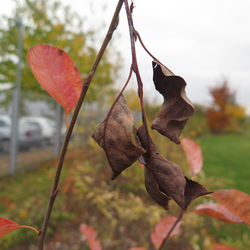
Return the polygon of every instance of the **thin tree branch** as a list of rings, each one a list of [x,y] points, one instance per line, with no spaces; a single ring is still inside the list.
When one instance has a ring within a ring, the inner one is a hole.
[[[54,180],[54,181],[45,216],[42,228],[39,235],[38,250],[43,250],[45,237],[54,202],[56,198],[58,191],[58,186],[61,173],[64,161],[65,156],[69,142],[75,123],[84,100],[92,79],[109,42],[110,41],[119,21],[119,14],[124,0],[119,0],[107,33],[100,49],[91,70],[84,82],[80,97],[75,108],[71,122],[67,131],[61,151]]]
[[[179,222],[181,221],[184,211],[183,209],[182,209],[179,214],[175,222],[170,230],[167,235],[162,242],[162,243],[158,250],[162,250],[166,241],[167,241],[171,234],[174,229],[178,223]]]
[[[137,33],[134,27],[133,22],[131,10],[128,5],[128,1],[124,0],[128,22],[131,43],[132,59],[132,68],[134,72],[136,75],[138,86],[138,95],[140,99],[140,103],[141,107],[143,124],[144,124],[146,131],[148,143],[148,149],[147,149],[150,155],[150,167],[151,171],[153,167],[152,162],[152,156],[151,152],[152,152],[151,146],[151,142],[148,128],[146,118],[143,101],[143,84],[140,75],[137,60],[135,46],[135,41],[137,37]],[[153,178],[154,177],[155,179],[155,177],[152,170]]]
[[[135,46],[135,41],[136,35],[133,23],[132,15],[130,9],[128,5],[128,1],[126,0],[125,1],[125,5],[128,22],[129,29],[130,35],[131,48],[132,56],[132,68],[136,76],[138,85],[138,94],[141,99],[143,95],[143,84],[140,75],[137,60]]]

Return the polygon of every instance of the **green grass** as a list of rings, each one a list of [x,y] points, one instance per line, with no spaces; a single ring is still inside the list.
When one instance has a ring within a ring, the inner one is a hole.
[[[201,147],[203,155],[203,170],[206,174],[207,177],[213,176],[226,178],[232,180],[232,182],[226,182],[223,187],[224,188],[240,190],[250,195],[250,136],[230,135],[211,135],[201,139],[199,143]],[[248,238],[249,226],[245,224],[227,224],[225,223],[220,230],[213,226],[210,229],[211,234],[221,239],[225,239],[229,245],[233,245],[238,247],[238,249],[249,249],[248,243],[242,243],[244,236]]]
[[[250,137],[247,137],[235,135],[221,135],[217,136],[212,136],[206,137],[201,139],[200,144],[202,150],[204,161],[203,169],[208,176],[212,176],[223,177],[230,179],[235,182],[231,184],[227,184],[226,188],[234,188],[247,193],[250,194]]]

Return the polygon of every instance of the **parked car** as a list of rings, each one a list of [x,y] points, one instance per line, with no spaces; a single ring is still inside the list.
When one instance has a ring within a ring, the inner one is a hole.
[[[56,127],[55,122],[51,119],[43,117],[23,117],[19,120],[23,122],[25,122],[24,121],[39,127],[41,129],[42,133],[42,145],[47,146],[45,145],[50,145],[54,144],[55,140],[56,131]]]
[[[18,129],[18,145],[20,149],[27,149],[33,146],[37,146],[42,144],[43,136],[42,131],[40,127],[27,121],[23,121],[19,120]],[[10,151],[11,135],[11,130],[12,126],[10,117],[6,115],[0,115],[0,135],[1,139],[0,148],[0,152],[4,152],[7,153]]]

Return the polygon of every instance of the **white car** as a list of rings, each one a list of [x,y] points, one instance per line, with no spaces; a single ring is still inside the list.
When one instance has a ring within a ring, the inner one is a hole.
[[[27,149],[33,146],[37,146],[41,145],[43,138],[42,131],[40,127],[30,123],[27,121],[23,121],[19,120],[18,131],[18,144],[20,149]],[[10,117],[6,115],[0,115],[0,136],[1,140],[0,147],[0,152],[8,153],[10,151],[11,133],[11,128],[12,126]]]
[[[41,129],[42,133],[42,145],[50,145],[54,144],[56,131],[55,122],[51,119],[43,117],[22,117],[21,119],[20,117],[20,122],[28,122],[28,123],[38,127]]]

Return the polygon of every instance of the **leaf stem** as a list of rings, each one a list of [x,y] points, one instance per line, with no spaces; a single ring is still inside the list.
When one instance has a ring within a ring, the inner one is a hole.
[[[151,58],[152,57],[153,60],[157,62],[157,63],[162,65],[166,68],[173,74],[174,74],[173,72],[162,63],[155,57],[151,54],[144,44],[138,32],[135,30],[135,33],[139,40],[139,41],[144,49],[148,54]]]
[[[171,234],[174,229],[178,223],[179,222],[181,221],[184,211],[183,209],[182,209],[179,214],[175,222],[170,230],[167,235],[162,242],[162,243],[158,250],[162,250],[165,243],[167,241]]]
[[[20,228],[24,228],[31,229],[36,232],[37,235],[39,235],[39,231],[35,228],[30,226],[20,226]]]
[[[154,179],[155,177],[152,170],[153,169],[152,160],[152,155],[151,142],[148,128],[147,123],[143,100],[143,84],[140,75],[137,60],[135,46],[135,41],[137,37],[137,32],[134,27],[133,23],[132,14],[130,9],[128,5],[128,1],[124,0],[128,22],[131,43],[132,59],[132,68],[134,72],[136,75],[138,86],[138,95],[140,99],[140,103],[141,107],[143,124],[144,124],[146,131],[148,146],[147,150],[150,156],[150,161],[149,159],[150,164],[149,168],[151,169]],[[145,167],[147,167],[146,164]]]
[[[40,235],[39,236],[38,246],[38,250],[44,250],[44,242],[46,233],[54,202],[58,192],[58,186],[61,173],[64,161],[65,156],[69,142],[75,123],[84,100],[92,79],[106,49],[118,24],[119,16],[120,11],[124,0],[119,0],[111,22],[108,30],[101,47],[96,58],[91,70],[89,74],[86,78],[83,85],[82,91],[73,114],[72,119],[70,123],[69,128],[67,131],[61,151],[59,158],[56,172],[51,193],[48,203],[47,210],[44,219]]]
[[[66,113],[66,109],[65,112],[66,124],[67,129],[68,131],[69,127],[68,114]]]

